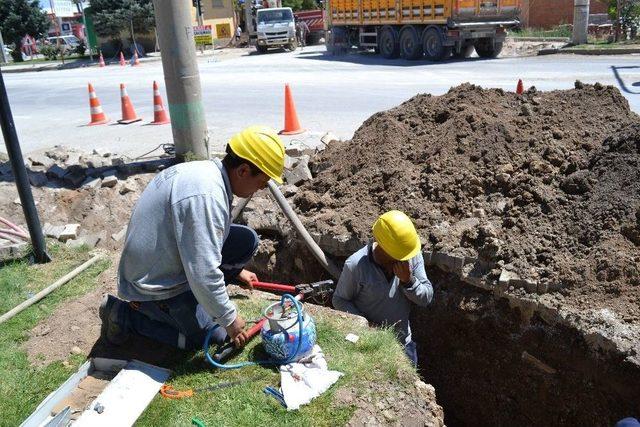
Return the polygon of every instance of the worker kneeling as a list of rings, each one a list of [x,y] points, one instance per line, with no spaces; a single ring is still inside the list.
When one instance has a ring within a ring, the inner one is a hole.
[[[255,126],[246,129],[232,137],[227,147],[227,153],[222,161],[216,159],[178,164],[159,173],[144,190],[132,213],[118,270],[118,294],[128,302],[109,295],[104,298],[99,310],[102,321],[102,337],[114,344],[123,344],[132,332],[183,349],[197,349],[202,347],[207,332],[217,324],[223,327],[215,329],[213,341],[219,344],[229,336],[239,348],[246,342],[245,323],[227,294],[225,285],[237,279],[247,284],[257,280],[257,275],[243,268],[256,252],[259,241],[257,234],[250,228],[230,223],[233,195],[245,198],[266,187],[270,178],[281,184],[285,152],[283,143],[272,129]]]
[[[349,257],[345,264],[333,296],[333,304],[336,309],[365,317],[373,325],[393,325],[400,341],[404,346],[405,352],[414,365],[418,365],[416,344],[412,341],[409,319],[411,301],[423,307],[431,302],[433,295],[433,288],[426,274],[421,249],[420,239],[410,218],[402,212],[394,210],[381,215],[374,224],[372,229],[375,240]]]

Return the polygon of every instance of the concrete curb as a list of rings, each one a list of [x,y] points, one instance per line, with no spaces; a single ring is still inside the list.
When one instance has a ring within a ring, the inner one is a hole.
[[[640,48],[614,49],[585,49],[563,48],[554,48],[552,49],[543,49],[538,51],[538,55],[565,54],[586,55],[599,56],[610,55],[614,55],[635,54],[640,53]]]
[[[507,37],[507,40],[510,40],[515,42],[519,41],[536,42],[569,42],[569,38],[563,37]]]

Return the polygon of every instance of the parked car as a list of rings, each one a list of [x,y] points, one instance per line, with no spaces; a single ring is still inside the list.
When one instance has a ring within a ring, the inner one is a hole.
[[[68,50],[72,50],[76,48],[80,44],[80,40],[76,36],[72,35],[65,35],[63,36],[56,36],[46,38],[47,42],[53,45],[57,45],[59,38],[61,46],[64,46],[68,48]]]

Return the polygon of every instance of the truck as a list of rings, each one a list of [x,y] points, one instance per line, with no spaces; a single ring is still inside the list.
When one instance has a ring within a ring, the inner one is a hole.
[[[361,49],[373,49],[384,57],[389,59],[401,57],[408,60],[416,60],[424,57],[432,61],[442,61],[453,55],[459,58],[467,58],[472,55],[474,50],[480,58],[496,58],[502,49],[508,30],[519,25],[520,0],[326,0],[325,5],[326,46],[329,53],[340,54],[354,47]]]
[[[292,51],[297,48],[297,44],[293,12],[290,7],[270,7],[256,10],[256,48],[259,53],[266,53],[269,48],[285,48]]]
[[[307,25],[309,29],[309,33],[306,36],[306,44],[309,45],[318,43],[321,38],[324,38],[325,34],[324,18],[322,9],[318,9],[314,10],[306,10],[294,12],[295,21],[304,21]]]

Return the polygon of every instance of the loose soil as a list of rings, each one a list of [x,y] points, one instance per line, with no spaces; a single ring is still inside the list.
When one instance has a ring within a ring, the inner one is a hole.
[[[373,115],[358,129],[351,141],[331,143],[310,165],[317,176],[294,198],[298,209],[304,216],[306,225],[322,234],[351,235],[364,242],[370,238],[370,227],[378,215],[390,209],[400,209],[412,217],[428,249],[474,259],[480,275],[489,280],[497,280],[503,269],[536,283],[538,292],[558,292],[566,304],[583,308],[610,308],[627,322],[637,324],[640,314],[640,118],[630,110],[627,102],[615,87],[577,83],[574,90],[538,92],[533,87],[522,95],[464,84],[442,96],[418,95],[395,108]]]

